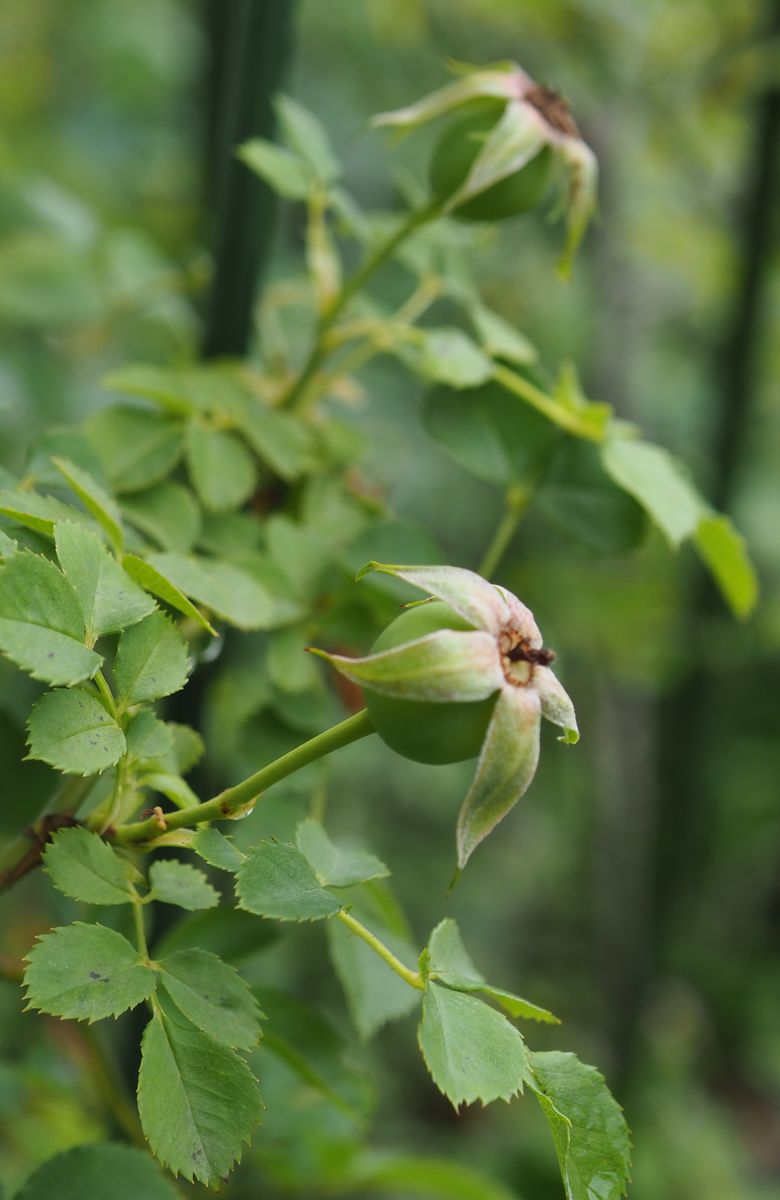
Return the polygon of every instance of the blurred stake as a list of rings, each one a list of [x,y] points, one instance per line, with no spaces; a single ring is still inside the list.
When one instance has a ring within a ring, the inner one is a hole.
[[[210,228],[206,233],[214,255],[214,275],[207,305],[202,351],[205,358],[245,355],[250,342],[257,285],[267,260],[273,233],[276,204],[275,194],[235,157],[236,147],[251,136],[273,137],[275,121],[271,100],[280,87],[290,53],[294,0],[206,0],[206,30],[211,51],[207,84],[206,196]]]

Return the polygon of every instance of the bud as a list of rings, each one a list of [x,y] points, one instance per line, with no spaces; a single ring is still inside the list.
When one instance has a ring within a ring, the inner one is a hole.
[[[524,212],[540,203],[554,166],[559,165],[561,208],[566,212],[566,236],[559,272],[568,277],[574,255],[592,215],[595,204],[597,173],[596,157],[581,137],[564,99],[548,88],[537,84],[516,63],[502,63],[486,68],[457,68],[460,77],[412,105],[374,118],[374,125],[409,129],[446,114],[458,113],[465,118],[445,131],[432,159],[431,176],[435,196],[441,198],[444,211],[470,219],[498,220]]]
[[[579,737],[573,705],[549,666],[555,655],[544,647],[532,613],[517,597],[466,569],[438,566],[404,566],[370,563],[359,574],[377,571],[400,578],[436,598],[410,606],[395,624],[418,612],[423,617],[430,608],[429,631],[416,636],[426,623],[412,630],[408,641],[380,638],[375,653],[358,659],[318,652],[344,676],[361,685],[378,734],[394,748],[419,761],[453,762],[478,752],[476,773],[457,820],[458,866],[462,868],[476,847],[523,795],[535,775],[539,752],[540,720],[543,716],[563,729],[562,742],[575,743]]]

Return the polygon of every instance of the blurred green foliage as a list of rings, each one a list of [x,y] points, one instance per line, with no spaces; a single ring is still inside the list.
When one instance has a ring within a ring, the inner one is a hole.
[[[584,728],[581,753],[546,757],[532,792],[447,903],[488,975],[533,996],[566,1019],[569,1043],[614,1080],[634,1131],[636,1200],[770,1200],[780,1179],[780,1024],[777,1013],[780,846],[778,707],[780,620],[776,469],[780,447],[777,236],[761,248],[765,279],[754,337],[752,385],[737,434],[739,456],[724,504],[748,539],[758,564],[764,599],[745,627],[708,598],[689,550],[671,559],[656,533],[630,553],[573,540],[534,504],[503,563],[502,580],[543,616],[546,638],[558,651]],[[395,176],[367,117],[438,85],[443,61],[512,59],[567,94],[602,164],[601,213],[569,286],[554,281],[557,235],[530,217],[497,232],[464,232],[486,301],[525,333],[550,367],[574,360],[588,392],[680,454],[707,496],[718,494],[726,381],[748,233],[743,204],[753,178],[758,106],[777,78],[777,36],[764,33],[769,7],[752,0],[658,0],[640,5],[614,0],[374,0],[366,5],[299,0],[289,92],[319,114],[345,161],[349,186],[363,204],[389,209],[421,179],[431,136],[423,131],[397,149]],[[183,365],[195,359],[211,264],[204,248],[202,83],[208,50],[200,5],[154,0],[121,7],[107,0],[6,0],[0,29],[0,465],[20,472],[32,437],[106,406],[100,379],[127,360]],[[404,1024],[358,1050],[319,939],[309,931],[248,950],[233,930],[246,975],[272,999],[277,987],[320,998],[334,1029],[322,1070],[342,1104],[328,1104],[278,1056],[261,1050],[264,1090],[289,1094],[302,1129],[269,1117],[229,1195],[308,1193],[328,1178],[336,1190],[365,1107],[365,1078],[342,1053],[368,1061],[377,1085],[374,1145],[403,1146],[484,1167],[519,1195],[542,1200],[560,1193],[544,1126],[528,1105],[469,1112],[458,1121],[425,1079]],[[367,368],[345,411],[369,449],[360,469],[368,491],[388,505],[387,544],[352,545],[355,569],[366,559],[476,562],[499,520],[500,499],[425,433],[433,418],[398,363],[385,357]],[[359,744],[332,765],[327,786],[329,822],[367,842],[391,866],[418,939],[439,919],[451,867],[452,798],[464,792],[469,767],[426,768]],[[113,1134],[104,1092],[119,1086],[89,1069],[95,1054],[69,1030],[19,1013],[18,988],[1,984],[0,1165],[8,1188],[55,1151]],[[234,781],[292,744],[292,723],[305,735],[332,717],[328,695],[303,712],[264,673],[265,639],[254,635],[230,646],[207,682],[204,731],[217,784]],[[33,687],[0,665],[0,829],[8,836],[33,817],[52,782],[42,763],[20,763]],[[301,215],[294,205],[280,208],[275,252],[255,314],[263,355],[308,333],[299,309],[273,307],[280,286],[301,270]],[[40,930],[74,908],[33,877],[0,901],[9,974]],[[289,835],[319,783],[316,767],[275,791],[253,819],[253,834]],[[360,507],[321,493],[309,500],[323,528],[360,527]],[[360,1194],[411,1195],[368,1161]],[[375,613],[343,614],[351,644],[368,639]],[[389,306],[404,299],[403,279],[391,268],[376,294]],[[215,545],[246,532],[213,519]],[[378,586],[372,600],[384,612],[395,599]]]

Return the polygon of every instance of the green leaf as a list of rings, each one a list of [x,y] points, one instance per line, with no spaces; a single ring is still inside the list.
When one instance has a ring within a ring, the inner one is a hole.
[[[127,520],[144,535],[152,539],[162,550],[186,553],[191,549],[200,534],[201,526],[201,514],[195,499],[187,488],[174,481],[166,480],[144,491],[133,493],[123,499],[122,510]]]
[[[302,626],[292,626],[287,628],[273,631],[270,636],[266,664],[269,678],[275,687],[284,692],[297,694],[321,687],[322,679],[316,663],[307,652],[309,641],[306,635],[306,628]]]
[[[456,328],[440,328],[419,331],[423,335],[419,351],[415,356],[416,367],[425,378],[457,388],[475,387],[486,382],[491,377],[493,368],[491,360],[466,333]]]
[[[714,514],[702,517],[695,531],[694,540],[697,551],[712,575],[736,617],[745,618],[751,613],[758,599],[759,586],[756,574],[747,552],[745,540],[734,527],[728,517]]]
[[[147,562],[183,592],[238,628],[249,630],[268,628],[273,614],[273,602],[268,591],[245,571],[226,562],[167,553],[151,555]]]
[[[100,836],[83,828],[66,828],[57,832],[45,851],[43,858],[44,868],[57,889],[73,899],[91,904],[109,905],[133,902],[133,896],[123,864],[116,852]]]
[[[186,428],[185,451],[190,477],[203,506],[212,511],[225,511],[237,508],[251,496],[256,484],[256,473],[254,460],[242,442],[231,433],[221,430],[210,429],[193,419]]]
[[[34,1171],[15,1195],[15,1200],[119,1200],[177,1200],[179,1194],[172,1183],[160,1173],[149,1154],[132,1147],[114,1144],[92,1144],[77,1147],[56,1155]]]
[[[17,552],[19,548],[16,542],[11,539],[5,533],[0,530],[0,558],[9,557]]]
[[[694,533],[704,513],[704,502],[685,474],[681,465],[665,449],[619,432],[607,440],[601,450],[603,464],[609,475],[623,488],[638,501],[674,547]]]
[[[51,496],[42,496],[30,491],[1,490],[0,495],[0,514],[11,518],[21,525],[49,538],[53,538],[55,522],[62,520],[70,520],[84,524],[91,524],[90,519],[78,509],[62,502]]]
[[[461,1161],[427,1156],[368,1152],[359,1155],[348,1164],[348,1178],[350,1189],[362,1196],[367,1191],[403,1195],[417,1195],[443,1200],[517,1200],[517,1195],[502,1184]]]
[[[280,195],[290,200],[305,200],[312,189],[314,177],[305,160],[298,155],[262,138],[255,138],[240,145],[238,156],[249,168]]]
[[[99,773],[118,762],[125,752],[126,744],[124,733],[97,698],[84,691],[59,689],[45,693],[33,707],[28,724],[30,757],[45,762],[65,773],[87,776]]]
[[[603,1078],[595,1068],[582,1063],[572,1053],[547,1052],[532,1054],[531,1059],[536,1083],[532,1085],[550,1126],[558,1158],[567,1200],[618,1200],[625,1195],[630,1166],[630,1142],[628,1129],[621,1109],[610,1093]]]
[[[296,840],[298,848],[308,861],[323,886],[347,887],[376,878],[389,876],[390,872],[386,865],[373,855],[361,850],[335,846],[320,823],[312,819],[307,819],[299,823],[296,832]]]
[[[180,951],[161,961],[161,983],[182,1014],[203,1032],[225,1045],[238,1049],[252,1049],[260,1038],[259,1007],[249,987],[234,968],[215,955],[202,949],[190,949]]]
[[[148,709],[143,709],[133,717],[126,730],[127,753],[130,759],[135,760],[161,759],[174,752],[174,733],[170,726],[158,718]]]
[[[188,1023],[179,1023],[158,1011],[146,1027],[142,1042],[142,1056],[138,1085],[138,1107],[142,1125],[152,1151],[162,1164],[178,1175],[214,1186],[219,1185],[240,1157],[262,1115],[262,1103],[256,1081],[243,1060],[233,1051],[215,1041]]]
[[[101,465],[98,456],[86,437],[77,430],[65,427],[55,428],[47,430],[33,442],[30,448],[24,472],[24,480],[31,481],[37,486],[43,485],[47,486],[62,487],[62,474],[53,464],[53,458],[58,457],[69,460],[80,467],[100,483],[104,482]]]
[[[246,857],[235,845],[233,841],[214,828],[205,828],[201,826],[195,833],[189,847],[213,867],[231,873],[236,873],[240,868]]]
[[[501,316],[483,305],[469,303],[468,314],[479,336],[482,346],[489,356],[524,365],[534,363],[538,356],[535,348],[521,332]]]
[[[52,462],[90,513],[104,530],[116,554],[121,554],[124,543],[124,535],[119,510],[112,497],[84,470],[68,460],[55,457]]]
[[[167,476],[180,458],[182,440],[180,424],[154,412],[138,407],[116,405],[100,411],[90,417],[85,426],[85,432],[98,454],[112,490],[118,493],[133,492],[148,488]]]
[[[273,410],[255,401],[238,418],[242,431],[260,459],[277,475],[287,482],[292,482],[310,469],[315,461],[313,437],[309,429],[292,413]]]
[[[258,922],[252,914],[227,906],[219,906],[182,916],[163,936],[160,942],[154,945],[155,958],[163,957],[183,949],[209,949],[227,961],[236,962],[251,957],[279,938],[279,927],[269,922]]]
[[[107,389],[151,400],[172,414],[187,416],[202,410],[204,406],[199,397],[197,373],[189,370],[163,368],[147,364],[128,364],[111,373],[102,380],[102,386]]]
[[[185,685],[190,665],[185,641],[172,621],[158,610],[121,634],[114,666],[114,676],[118,699],[125,705],[158,699],[176,692]]]
[[[546,517],[565,532],[593,550],[610,554],[623,553],[636,547],[643,539],[647,526],[645,514],[636,500],[605,471],[598,446],[580,439],[565,438],[554,451],[540,486],[535,493],[535,502]]]
[[[55,541],[58,558],[66,576],[77,595],[88,639],[92,642],[104,634],[117,632],[136,623],[155,609],[154,602],[127,574],[105,548],[97,536],[88,530],[71,522],[58,522],[55,528]]]
[[[102,925],[78,923],[55,929],[40,938],[28,955],[25,973],[26,996],[28,1007],[56,1016],[89,1022],[118,1015],[149,998],[156,988],[156,973],[142,961],[137,950],[119,933]]]
[[[174,859],[159,859],[152,863],[149,872],[150,898],[192,911],[214,907],[219,904],[219,895],[209,882],[205,874],[197,868]]]
[[[129,576],[147,591],[183,614],[194,620],[214,636],[216,636],[216,631],[203,615],[181,590],[160,570],[141,558],[127,553],[123,558],[123,567]]]
[[[278,94],[274,100],[274,106],[281,128],[285,142],[309,164],[317,176],[325,182],[331,182],[340,176],[341,170],[330,143],[328,135],[323,125],[312,113],[297,101],[284,94]]]
[[[499,385],[489,383],[480,388],[457,391],[446,388],[436,388],[428,396],[423,407],[423,422],[427,431],[451,456],[456,462],[477,477],[505,487],[526,480],[539,469],[560,434],[552,423]]]
[[[528,1054],[520,1034],[503,1015],[476,997],[430,982],[423,997],[422,1014],[418,1037],[424,1059],[435,1084],[450,1100],[455,1107],[480,1100],[484,1105],[498,1098],[508,1100],[523,1091],[524,1084],[533,1085]]]
[[[411,988],[367,945],[352,933],[339,921],[329,921],[326,928],[329,949],[334,967],[344,990],[351,1017],[361,1037],[368,1040],[387,1022],[401,1017],[416,1008],[420,995]],[[415,962],[419,950],[413,945],[404,919],[387,885],[378,883],[367,883],[351,889],[347,894],[351,914],[368,926],[401,961]]]
[[[547,1010],[512,993],[490,986],[474,965],[464,947],[457,924],[452,918],[445,918],[432,932],[429,944],[430,963],[429,968],[431,975],[443,984],[456,990],[468,993],[480,993],[496,1003],[514,1018],[525,1018],[558,1025],[560,1020]]]
[[[237,875],[236,890],[242,908],[261,916],[281,920],[305,921],[326,918],[339,911],[341,904],[333,895],[321,887],[316,876],[303,854],[293,846],[277,841],[265,840],[250,849]]]
[[[101,666],[102,658],[84,645],[85,630],[77,595],[57,566],[41,556],[24,551],[4,559],[0,568],[0,649],[15,663],[35,678],[53,684],[73,685],[92,677]]]

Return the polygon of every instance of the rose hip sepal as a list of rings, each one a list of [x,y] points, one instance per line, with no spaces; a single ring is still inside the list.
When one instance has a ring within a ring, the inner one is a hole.
[[[573,704],[548,665],[555,656],[543,647],[542,637],[530,610],[511,592],[489,583],[469,570],[443,566],[401,566],[371,562],[360,571],[358,578],[373,570],[400,578],[442,602],[473,630],[443,628],[387,650],[356,659],[317,651],[345,676],[368,691],[410,703],[410,721],[415,719],[415,706],[421,702],[456,706],[496,696],[495,703],[479,755],[475,775],[459,815],[457,826],[458,865],[461,870],[474,850],[522,796],[534,777],[538,760],[541,715],[563,729],[562,741],[575,744],[579,736]]]

